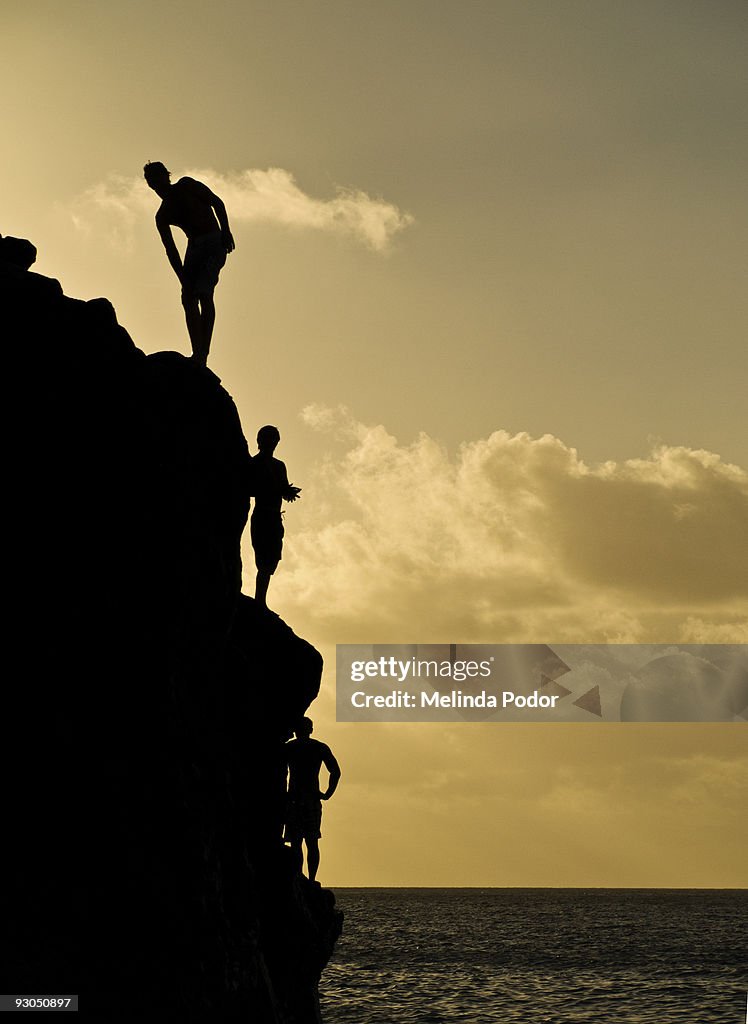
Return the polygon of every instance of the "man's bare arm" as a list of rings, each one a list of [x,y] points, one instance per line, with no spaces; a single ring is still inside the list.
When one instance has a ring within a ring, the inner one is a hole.
[[[211,205],[215,212],[221,228],[222,237],[225,245],[227,253],[234,251],[235,247],[234,239],[229,226],[228,216],[223,201],[214,193],[210,192],[211,200]]]
[[[301,492],[301,488],[295,486],[289,483],[285,463],[278,460],[281,470],[281,484],[282,488],[281,495],[286,501],[291,502],[296,501]]]
[[[174,240],[170,224],[158,214],[156,216],[156,225],[167,255],[169,262],[181,282],[182,276],[183,264]]]
[[[225,205],[221,199],[204,183],[189,177],[183,177],[178,184],[190,190],[194,196],[210,206],[214,211],[218,220],[227,254],[235,250],[235,243],[230,228]]]
[[[336,759],[329,748],[330,747],[326,747],[322,759],[325,766],[328,770],[330,775],[329,781],[327,789],[324,793],[320,793],[320,799],[325,800],[329,799],[335,791],[341,778],[341,769]]]

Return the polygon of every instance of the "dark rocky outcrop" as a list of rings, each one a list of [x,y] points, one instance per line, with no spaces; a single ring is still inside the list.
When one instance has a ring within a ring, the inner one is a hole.
[[[247,518],[247,447],[234,403],[214,375],[172,351],[146,357],[134,344],[105,299],[84,302],[63,296],[59,283],[28,271],[31,248],[0,238],[0,309],[6,358],[6,621],[4,709],[3,782],[8,862],[3,881],[1,992],[80,993],[84,1020],[304,1024],[318,1020],[316,983],[341,927],[332,895],[295,876],[280,838],[284,778],[280,751],[291,726],[319,692],[322,665],[320,654],[279,619],[240,594],[239,540]]]

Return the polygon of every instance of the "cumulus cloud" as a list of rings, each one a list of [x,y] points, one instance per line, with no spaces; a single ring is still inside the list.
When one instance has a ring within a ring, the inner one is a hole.
[[[381,198],[373,197],[360,190],[339,187],[331,198],[315,198],[302,190],[291,172],[280,168],[250,169],[224,175],[208,168],[189,170],[186,174],[204,182],[225,201],[232,223],[272,223],[291,228],[316,230],[351,237],[377,252],[386,251],[395,235],[412,223],[414,217]],[[69,209],[74,225],[79,231],[88,231],[103,219],[119,245],[132,246],[133,227],[146,213],[153,214],[154,196],[141,177],[115,176],[95,185],[76,198]]]
[[[112,174],[105,182],[97,183],[73,199],[63,210],[68,214],[77,233],[87,237],[102,234],[113,249],[128,254],[133,251],[138,228],[145,223],[151,230],[154,211],[153,194],[143,181]]]
[[[303,412],[305,423],[345,446],[342,454],[321,464],[305,490],[304,518],[295,512],[282,571],[274,583],[284,602],[313,608],[339,640],[432,640],[596,642],[748,641],[748,473],[711,453],[679,447],[657,447],[648,458],[590,466],[558,437],[499,432],[462,445],[454,458],[426,433],[404,446],[381,425],[362,425],[346,410],[313,406]]]

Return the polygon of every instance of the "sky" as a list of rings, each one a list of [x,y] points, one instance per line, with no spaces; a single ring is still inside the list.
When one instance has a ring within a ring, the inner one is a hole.
[[[154,228],[157,199],[141,179],[145,160],[163,160],[175,175],[197,176],[224,198],[236,242],[216,290],[217,319],[210,364],[235,399],[249,443],[262,423],[279,425],[282,457],[303,496],[286,514],[286,545],[269,604],[326,656],[323,690],[313,709],[316,735],[334,748],[345,773],[338,792],[324,808],[321,879],[331,885],[472,885],[744,886],[748,757],[742,725],[371,725],[334,722],[334,644],[356,642],[693,643],[748,641],[748,466],[745,253],[748,71],[744,60],[748,10],[739,2],[437,0],[217,2],[3,0],[1,232],[30,238],[40,250],[35,270],[59,279],[69,296],[111,298],[122,323],[144,351],[189,351],[176,282]],[[253,590],[253,557],[246,542],[245,593]]]

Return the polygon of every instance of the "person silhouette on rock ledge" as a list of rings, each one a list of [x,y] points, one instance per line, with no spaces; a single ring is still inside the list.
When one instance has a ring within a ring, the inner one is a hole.
[[[162,200],[155,219],[169,262],[182,285],[182,302],[192,349],[192,358],[199,365],[206,366],[215,321],[214,290],[226,256],[235,249],[224,202],[204,184],[189,177],[182,177],[173,185],[170,180],[170,173],[162,162],[157,161],[144,164],[144,176],[147,184]],[[183,262],[171,233],[172,226],[182,228],[188,240]]]
[[[283,499],[289,502],[297,500],[301,489],[289,483],[285,464],[273,456],[280,439],[280,434],[276,426],[266,425],[259,430],[257,436],[258,453],[250,460],[250,494],[256,498],[250,524],[251,541],[253,546],[257,571],[256,577],[255,600],[265,608],[270,578],[275,571],[281,558],[284,533],[281,509]]]
[[[311,738],[314,723],[307,717],[303,717],[295,729],[295,738],[285,745],[288,785],[284,837],[285,843],[290,843],[298,871],[302,872],[303,864],[302,840],[306,842],[308,877],[311,882],[315,881],[320,859],[318,842],[321,837],[322,801],[330,798],[337,788],[341,775],[340,766],[327,745]],[[329,772],[329,782],[326,790],[322,793],[319,788],[319,773],[323,763]]]

